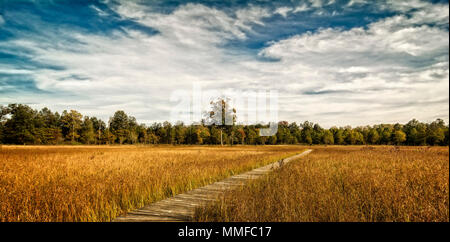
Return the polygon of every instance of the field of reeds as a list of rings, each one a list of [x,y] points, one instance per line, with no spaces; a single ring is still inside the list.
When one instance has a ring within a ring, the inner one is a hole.
[[[301,152],[301,146],[241,146],[233,147],[157,146],[3,146],[0,151],[0,221],[109,221],[127,211],[161,199],[217,181],[233,174],[240,173],[275,161],[281,158]]]
[[[196,209],[196,221],[445,221],[449,222],[449,147],[392,147],[388,146],[366,147],[359,147],[314,147],[314,151],[300,160],[291,162],[263,179],[252,182],[241,189],[226,193],[216,202],[204,208]]]

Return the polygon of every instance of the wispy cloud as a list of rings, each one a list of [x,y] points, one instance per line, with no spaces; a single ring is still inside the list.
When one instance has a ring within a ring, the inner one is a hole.
[[[246,5],[230,8],[223,8],[192,3],[182,4],[167,12],[135,2],[125,1],[99,6],[92,5],[88,8],[101,21],[116,21],[120,23],[105,32],[88,31],[59,23],[53,23],[32,14],[18,21],[34,31],[19,31],[12,26],[4,25],[15,37],[0,41],[1,52],[13,54],[28,64],[0,60],[0,75],[26,75],[28,83],[13,82],[9,79],[0,79],[0,97],[0,103],[15,102],[39,103],[39,107],[46,106],[58,110],[73,108],[89,115],[98,115],[105,119],[117,109],[124,109],[143,122],[168,120],[172,104],[169,98],[174,89],[191,90],[193,82],[201,83],[204,89],[278,89],[280,94],[280,118],[291,121],[313,120],[325,125],[368,124],[379,122],[405,122],[413,117],[428,121],[435,118],[437,114],[445,114],[448,122],[448,52],[448,4],[434,4],[415,1],[409,7],[393,2],[380,3],[376,8],[396,13],[359,27],[319,27],[307,32],[295,32],[303,21],[308,21],[307,15],[311,9],[320,10],[338,4],[333,1],[311,1],[283,6]],[[261,43],[256,52],[249,51],[245,44],[272,33],[266,32],[268,28],[275,29],[277,25],[290,27],[292,34]],[[30,84],[35,86],[13,97],[12,88]],[[7,13],[17,17],[24,13],[12,10]],[[30,66],[29,62],[38,63],[40,67]]]

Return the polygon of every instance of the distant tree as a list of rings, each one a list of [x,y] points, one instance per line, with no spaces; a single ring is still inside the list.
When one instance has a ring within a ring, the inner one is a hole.
[[[332,132],[328,130],[325,130],[322,137],[323,141],[323,144],[330,145],[334,144],[334,138]]]
[[[397,130],[397,132],[396,130],[394,134],[394,138],[393,140],[395,144],[399,145],[403,143],[405,140],[406,142],[406,134],[401,130]]]
[[[345,143],[343,131],[342,129],[337,129],[337,127],[334,133],[334,138],[335,144],[341,145]]]
[[[422,123],[418,125],[416,129],[417,129],[417,135],[415,139],[416,140],[415,144],[418,145],[426,145],[427,143],[427,125],[426,125]]]
[[[10,115],[10,118],[4,123],[3,132],[5,136],[5,143],[24,144],[31,143],[35,143],[36,139],[35,138],[36,129],[35,128],[35,120],[37,112],[26,105],[18,104],[10,104],[7,108],[2,110],[2,116]]]
[[[382,130],[380,140],[382,144],[390,144],[391,141],[392,131],[389,127],[387,127]]]
[[[44,144],[57,144],[62,142],[63,138],[62,131],[60,125],[60,116],[57,112],[54,113],[49,109],[45,107],[37,114],[37,119],[36,126],[38,130],[36,135],[39,140]]]
[[[353,130],[353,134],[355,138],[355,144],[361,145],[366,143],[365,142],[363,134],[359,131],[355,130],[354,132]]]
[[[244,127],[239,127],[237,130],[236,134],[236,138],[242,143],[240,144],[244,144],[245,142],[246,134],[244,129],[242,128]]]
[[[415,119],[413,119],[403,126],[403,130],[404,132],[407,136],[406,144],[410,145],[414,145],[417,143],[418,135],[417,127],[420,125],[419,121]]]
[[[95,117],[93,117],[90,119],[92,122],[92,123],[95,134],[96,143],[99,144],[103,143],[103,136],[105,135],[106,127],[106,123],[101,120]]]
[[[169,122],[155,123],[148,127],[144,124],[139,124],[135,118],[127,115],[124,111],[118,111],[110,118],[108,127],[101,119],[85,117],[75,110],[65,111],[60,115],[47,108],[37,111],[26,105],[18,104],[0,105],[0,143],[23,144],[60,144],[65,140],[73,143],[94,144],[134,143],[153,144],[238,144],[294,144],[298,143],[315,144],[385,144],[408,145],[449,145],[449,127],[441,118],[429,123],[423,123],[414,119],[405,124],[379,124],[371,126],[361,126],[354,128],[349,126],[324,129],[318,124],[306,121],[299,125],[282,120],[278,124],[278,132],[271,137],[259,136],[259,130],[268,126],[264,124],[246,125],[235,125],[235,110],[228,107],[226,99],[219,99],[211,103],[213,111],[208,113],[209,121],[203,119],[200,124],[186,125],[180,122],[173,125]],[[225,121],[224,116],[231,118],[230,126]],[[215,118],[219,118],[219,122],[209,122]]]
[[[312,130],[308,130],[310,129],[302,131],[302,138],[305,143],[309,145],[311,145],[313,143],[312,134],[311,136]]]
[[[65,109],[62,114],[61,120],[63,128],[63,132],[66,138],[66,139],[71,140],[72,144],[73,143],[80,137],[79,132],[81,127],[82,121],[82,116],[78,111],[74,110],[70,110],[68,113]]]
[[[356,137],[353,131],[350,127],[347,127],[344,131],[343,133],[345,142],[347,144],[352,145],[356,144]]]
[[[219,98],[214,101],[210,102],[211,107],[211,111],[207,115],[207,120],[208,124],[218,126],[220,133],[220,144],[223,145],[223,133],[227,125],[234,126],[236,121],[236,109],[230,106],[230,102],[228,98]]]
[[[257,135],[256,139],[256,143],[261,145],[265,145],[268,139],[268,137],[267,136],[263,136]],[[258,135],[259,133],[259,129],[257,129],[255,130]]]
[[[144,144],[149,144],[150,142],[150,138],[148,132],[147,133],[147,128],[145,124],[141,124],[136,127],[136,130],[138,138],[138,142]]]
[[[288,122],[286,121],[280,121],[278,124],[278,131],[276,135],[277,135],[277,139],[278,143],[288,144],[293,138],[291,135],[289,127],[290,126]]]
[[[438,120],[434,121],[430,124],[429,125],[427,137],[427,143],[431,145],[436,145],[443,144],[445,139],[445,124],[443,120],[441,119],[436,119]]]
[[[109,124],[109,128],[112,134],[119,139],[119,144],[121,144],[125,141],[129,134],[130,130],[130,122],[128,116],[123,110],[118,110],[120,111],[116,111],[114,115],[110,119]]]
[[[206,139],[207,141],[210,137],[210,133],[208,128],[202,125],[197,128],[201,131],[199,133],[201,140],[200,144],[203,144]]]
[[[376,129],[371,129],[368,134],[368,140],[367,138],[368,143],[373,144],[377,144],[380,138],[378,132],[377,133]]]
[[[200,145],[204,143],[207,139],[203,139],[202,135],[202,131],[200,127],[192,127],[193,132],[191,134],[191,141],[188,143],[193,144],[198,144]]]
[[[0,105],[0,146],[4,141],[4,125],[6,121],[7,109],[2,105]]]
[[[449,146],[449,134],[450,136],[449,131],[449,127],[447,126],[444,130],[444,140],[443,145],[448,146]]]
[[[304,123],[300,125],[302,129],[301,133],[302,141],[303,142],[310,145],[313,143],[312,133],[313,131],[313,123],[309,122],[310,121],[305,121]]]
[[[208,142],[210,144],[220,144],[221,142],[221,133],[219,129],[214,125],[212,125],[210,129],[210,138]]]
[[[82,125],[81,126],[81,133],[80,138],[82,143],[87,144],[91,144],[95,142],[95,133],[93,124],[92,120],[88,117],[86,116],[83,121]]]
[[[178,144],[183,144],[185,140],[185,133],[186,131],[183,123],[182,122],[178,122],[174,127],[175,137],[175,143]],[[199,129],[199,133],[200,135],[200,131]]]
[[[301,135],[301,131],[299,125],[296,124],[296,122],[292,122],[294,123],[289,124],[288,128],[293,140],[292,140],[293,142],[291,143],[300,143],[302,139]]]
[[[163,142],[167,144],[174,144],[175,142],[175,129],[173,128],[171,123],[167,121],[166,120],[163,124],[163,128],[165,135],[166,136],[162,137]]]
[[[271,136],[269,136],[268,140],[268,144],[272,145],[276,145],[277,141],[277,136],[275,135]]]
[[[102,142],[108,144],[114,144],[114,143],[116,139],[115,135],[108,129],[106,129],[103,136],[102,137]]]
[[[246,129],[246,143],[249,144],[254,145],[256,144],[256,140],[258,136],[258,132],[257,131],[254,127],[255,126],[247,126]]]
[[[324,129],[318,124],[314,124],[312,135],[312,140],[314,144],[320,144],[323,138]]]

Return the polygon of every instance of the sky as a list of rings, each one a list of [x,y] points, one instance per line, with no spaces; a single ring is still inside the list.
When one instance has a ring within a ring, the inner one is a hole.
[[[325,127],[350,125],[354,126],[384,123],[405,123],[414,118],[427,122],[440,118],[449,123],[449,1],[392,0],[378,1],[354,0],[244,1],[126,1],[0,0],[0,105],[23,103],[37,109],[47,107],[54,111],[75,109],[86,115],[99,117],[106,121],[118,110],[124,110],[142,123],[162,122],[169,119],[175,103],[173,97],[176,89],[192,94],[194,84],[200,85],[203,90],[240,90],[245,91],[274,90],[278,92],[278,119],[293,122],[313,121]]]

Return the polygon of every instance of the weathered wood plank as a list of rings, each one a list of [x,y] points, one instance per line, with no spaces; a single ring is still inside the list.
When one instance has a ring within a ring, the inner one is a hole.
[[[203,206],[209,202],[215,201],[220,194],[227,190],[234,189],[243,185],[249,180],[257,179],[282,166],[282,165],[306,155],[313,150],[307,150],[302,153],[268,165],[254,169],[254,170],[233,176],[206,186],[195,189],[148,205],[144,207],[130,212],[124,216],[118,217],[113,221],[122,222],[137,222],[160,221],[188,221],[192,219],[196,207]]]

